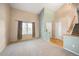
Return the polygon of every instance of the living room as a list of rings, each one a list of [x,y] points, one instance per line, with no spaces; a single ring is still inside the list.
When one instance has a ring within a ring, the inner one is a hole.
[[[21,55],[28,56],[40,56],[38,55],[43,56],[72,56],[79,55],[79,50],[78,52],[79,46],[78,48],[79,43],[78,42],[79,36],[78,34],[79,30],[77,30],[79,27],[79,26],[75,24],[78,24],[78,13],[77,15],[78,8],[78,4],[68,3],[2,3],[4,4],[0,4],[0,25],[1,23],[0,28],[1,26],[0,33],[0,53],[1,51],[0,55],[5,55],[3,56],[9,55],[7,56],[13,55],[13,56],[17,55],[17,56]],[[58,51],[60,53],[55,53]]]

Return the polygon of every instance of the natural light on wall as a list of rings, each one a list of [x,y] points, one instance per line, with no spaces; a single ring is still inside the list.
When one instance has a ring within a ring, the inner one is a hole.
[[[62,23],[61,22],[57,22],[56,25],[56,34],[55,34],[57,38],[61,39],[62,33]]]
[[[61,22],[58,23],[58,27],[59,31],[58,32],[59,36],[61,36],[62,30],[61,32],[62,28],[61,23]]]

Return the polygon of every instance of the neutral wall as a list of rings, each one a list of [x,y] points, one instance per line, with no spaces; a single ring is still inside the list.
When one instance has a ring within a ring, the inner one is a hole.
[[[39,36],[39,22],[38,15],[31,13],[27,11],[23,11],[13,8],[11,8],[11,23],[10,30],[11,28],[10,37],[10,41],[16,41],[17,40],[18,28],[18,21],[24,21],[31,22],[35,22],[35,38],[38,38]]]
[[[50,28],[50,26],[46,26],[47,23],[51,23],[52,25],[54,18],[54,12],[51,10],[47,8],[43,8],[45,9],[41,12],[40,17],[40,29],[41,33],[39,34],[41,34],[41,38],[45,40],[49,41],[52,36],[52,27]],[[50,31],[48,30],[51,29]],[[47,29],[48,27],[49,29]]]
[[[48,35],[49,39],[52,38],[54,33],[53,28],[54,23],[55,19],[55,12],[48,8],[45,8],[44,14],[45,24],[47,23],[51,23],[46,26],[47,32],[47,34],[50,34]]]
[[[10,19],[9,14],[10,14],[9,11],[10,13],[9,9],[10,11],[9,6],[8,4],[0,4],[0,52],[5,48],[8,42],[7,43],[9,36],[8,37],[9,33],[8,30],[9,26],[8,28],[9,23],[8,23]]]
[[[9,43],[10,37],[10,26],[11,22],[10,24],[11,20],[11,9],[9,4],[7,4],[6,7],[6,31],[7,39],[7,43]]]

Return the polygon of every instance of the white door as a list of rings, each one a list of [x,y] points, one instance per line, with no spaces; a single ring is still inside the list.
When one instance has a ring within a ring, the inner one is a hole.
[[[56,38],[61,39],[62,39],[62,23],[61,22],[57,22],[55,25],[55,34]]]

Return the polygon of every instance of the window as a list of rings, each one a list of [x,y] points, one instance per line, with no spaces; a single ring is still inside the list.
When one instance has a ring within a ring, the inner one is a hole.
[[[30,34],[28,35],[32,34],[32,23],[24,23],[23,21],[22,26],[22,35],[23,35]]]

